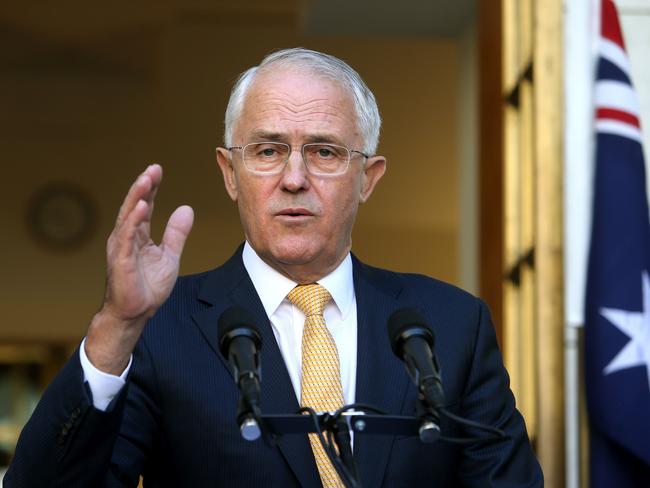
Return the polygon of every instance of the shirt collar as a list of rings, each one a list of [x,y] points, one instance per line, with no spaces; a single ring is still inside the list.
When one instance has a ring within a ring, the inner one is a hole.
[[[272,316],[288,294],[297,284],[273,268],[261,259],[247,241],[242,252],[243,264],[251,279],[268,317]],[[328,290],[342,317],[345,318],[349,312],[354,299],[353,272],[351,257],[349,252],[344,259],[335,270],[317,282]]]

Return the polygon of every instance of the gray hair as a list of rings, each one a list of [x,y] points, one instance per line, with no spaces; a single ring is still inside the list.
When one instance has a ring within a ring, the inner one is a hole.
[[[357,117],[357,125],[365,143],[363,149],[366,154],[374,155],[378,146],[381,120],[375,97],[357,72],[346,63],[340,59],[328,54],[302,48],[292,48],[274,52],[266,56],[259,65],[251,68],[240,75],[233,87],[225,115],[224,143],[229,148],[233,143],[232,138],[233,128],[242,111],[246,95],[256,74],[273,66],[288,66],[300,69],[311,70],[317,74],[342,85],[352,96]]]

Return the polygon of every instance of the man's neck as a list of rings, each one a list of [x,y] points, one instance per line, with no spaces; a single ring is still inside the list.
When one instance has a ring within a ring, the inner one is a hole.
[[[315,261],[302,264],[285,263],[270,259],[254,250],[251,245],[251,249],[257,254],[257,256],[269,266],[290,280],[298,284],[306,284],[315,283],[335,270],[349,254],[349,249],[336,259],[328,263],[323,263]]]
[[[243,263],[268,315],[271,316],[288,293],[296,286],[297,282],[286,276],[265,262],[247,242],[242,253]],[[330,273],[315,280],[330,292],[336,305],[342,313],[346,313],[354,300],[354,290],[352,261],[349,253],[339,265]]]

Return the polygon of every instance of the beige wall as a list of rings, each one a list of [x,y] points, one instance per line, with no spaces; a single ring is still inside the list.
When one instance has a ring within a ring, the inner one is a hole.
[[[155,228],[158,236],[162,222],[175,206],[186,203],[195,207],[197,219],[183,258],[183,274],[213,268],[227,258],[242,238],[234,205],[227,199],[212,154],[221,139],[223,111],[234,76],[273,49],[300,44],[341,56],[357,68],[376,94],[385,123],[380,150],[389,160],[388,172],[371,201],[362,208],[354,237],[354,251],[367,262],[399,270],[420,272],[457,282],[458,216],[458,125],[457,121],[458,47],[453,41],[299,38],[285,28],[232,28],[211,17],[204,19],[175,19],[156,29],[94,41],[73,56],[37,55],[32,41],[14,47],[25,62],[8,63],[0,72],[0,152],[3,173],[1,193],[0,340],[74,340],[82,335],[91,315],[101,302],[104,276],[104,244],[120,202],[133,177],[149,162],[161,162],[166,176],[157,201]],[[42,249],[28,235],[24,212],[34,189],[52,180],[74,181],[92,195],[99,208],[98,230],[84,247],[67,253]]]

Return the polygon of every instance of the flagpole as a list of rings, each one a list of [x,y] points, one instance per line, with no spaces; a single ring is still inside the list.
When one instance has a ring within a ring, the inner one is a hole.
[[[564,31],[565,37],[565,73],[572,73],[564,78],[565,111],[564,181],[566,194],[571,196],[565,200],[564,250],[565,314],[564,347],[565,369],[565,414],[566,488],[577,488],[586,485],[587,480],[582,476],[582,460],[584,456],[581,439],[581,425],[584,421],[581,414],[584,410],[582,394],[581,341],[581,330],[584,324],[584,294],[586,283],[586,268],[590,232],[594,145],[593,126],[593,81],[599,33],[600,0],[582,1],[570,0],[565,3]]]

